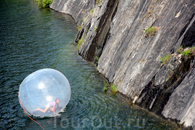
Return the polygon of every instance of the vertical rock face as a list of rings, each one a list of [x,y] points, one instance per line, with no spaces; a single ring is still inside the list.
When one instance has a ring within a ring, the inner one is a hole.
[[[176,51],[181,44],[180,40],[182,35],[181,32],[185,28],[192,17],[195,9],[194,6],[195,1],[189,0],[184,2],[180,1],[156,1],[152,0],[142,1],[127,1],[124,0],[119,2],[118,8],[114,18],[113,19],[110,28],[109,35],[106,40],[106,44],[100,57],[98,67],[98,71],[103,74],[111,82],[113,82],[118,85],[118,91],[132,98],[139,95],[140,91],[147,85],[152,78],[157,72],[160,66],[160,58],[172,53],[172,51]],[[144,29],[151,27],[152,26],[160,28],[154,36],[149,37],[145,37]]]
[[[183,124],[183,122],[186,127],[193,126],[194,130],[195,128],[195,68],[193,68],[186,76],[179,86],[175,89],[169,100],[163,110],[162,113],[166,118],[176,119],[181,121],[182,125]]]
[[[138,0],[103,0],[99,1],[91,0],[53,0],[51,7],[52,8],[58,11],[69,14],[74,18],[76,23],[82,27],[79,32],[76,41],[77,42],[81,39],[83,39],[78,51],[81,56],[85,59],[92,62],[97,61],[97,70],[107,78],[109,82],[111,82],[117,85],[117,90],[135,101],[139,105],[167,118],[178,120],[187,127],[192,126],[195,130],[195,113],[194,90],[195,86],[194,63],[194,52],[189,56],[185,57],[177,53],[178,48],[182,46],[185,48],[195,46],[195,1],[193,0]],[[168,55],[170,55],[170,60],[162,64],[161,63],[160,58]],[[152,29],[152,32],[147,31]]]
[[[107,34],[109,30],[111,19],[117,4],[118,0],[106,0],[99,3],[99,4],[94,10],[93,14],[90,15],[88,19],[90,18],[89,22],[86,22],[88,25],[88,23],[92,26],[89,27],[89,32],[83,37],[85,37],[84,44],[81,44],[81,46],[79,49],[79,54],[85,59],[89,61],[93,61],[95,56],[100,56],[101,54],[102,49],[104,45],[104,41]]]
[[[53,0],[53,1],[50,7],[51,8],[58,11],[63,13],[70,14],[74,19],[76,24],[80,25],[82,22],[81,20],[87,16],[87,12],[88,12],[93,8],[95,7],[95,1],[93,0]]]

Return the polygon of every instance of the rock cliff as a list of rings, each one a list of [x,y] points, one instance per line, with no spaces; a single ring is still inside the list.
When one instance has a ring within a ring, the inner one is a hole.
[[[93,62],[97,65],[97,70],[108,79],[109,82],[117,85],[117,90],[131,99],[137,104],[164,117],[179,121],[183,126],[195,129],[195,69],[193,46],[195,43],[195,0],[108,0],[54,0],[51,6],[52,9],[71,15],[74,19],[76,23],[80,27],[76,41],[81,43],[78,52],[86,60]],[[182,54],[178,50],[179,46],[183,49],[192,47],[191,52],[187,54]],[[165,60],[166,56],[169,56],[167,60]],[[165,62],[163,64],[163,56]]]

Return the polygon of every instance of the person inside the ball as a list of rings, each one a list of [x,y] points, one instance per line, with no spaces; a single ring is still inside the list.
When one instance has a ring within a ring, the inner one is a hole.
[[[57,98],[56,100],[47,104],[45,109],[44,110],[39,108],[38,108],[34,111],[40,111],[44,113],[49,110],[53,112],[55,115],[55,108],[56,104],[57,106],[60,111],[59,104],[60,100]]]

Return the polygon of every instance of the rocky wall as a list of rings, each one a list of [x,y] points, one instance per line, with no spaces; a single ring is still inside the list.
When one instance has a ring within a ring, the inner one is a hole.
[[[195,129],[194,102],[194,62],[194,58],[193,54],[187,58],[176,52],[181,45],[184,49],[187,47],[192,47],[195,43],[195,0],[135,0],[106,0],[102,1],[96,0],[54,0],[51,6],[51,8],[64,13],[69,14],[75,19],[76,24],[80,26],[76,42],[78,42],[83,39],[78,51],[83,58],[89,61],[93,62],[97,65],[97,69],[109,82],[117,85],[117,91],[125,95],[134,101],[135,103],[152,111],[159,115],[178,121],[186,127],[188,127]],[[168,55],[172,56],[166,63],[162,64],[160,59]],[[152,32],[148,32],[148,28],[153,29]]]

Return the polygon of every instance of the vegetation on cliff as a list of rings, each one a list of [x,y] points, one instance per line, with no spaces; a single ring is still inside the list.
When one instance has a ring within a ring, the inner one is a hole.
[[[46,8],[50,7],[50,6],[53,1],[54,0],[35,0],[38,1],[38,6],[42,8]]]
[[[163,65],[167,63],[171,57],[171,55],[166,55],[168,56],[164,56],[164,58],[161,58],[160,56],[161,64],[162,65]]]
[[[154,36],[156,33],[160,28],[161,27],[157,27],[151,26],[151,27],[144,29],[144,31],[146,35],[145,37],[147,37]]]
[[[109,86],[110,86],[110,90],[112,93],[116,93],[117,91],[117,86],[116,85],[112,83],[113,84],[109,84],[109,83],[105,81],[104,84],[103,92],[107,92]]]
[[[79,49],[81,44],[82,44],[82,43],[84,39],[84,37],[83,37],[78,41],[77,48],[78,49]]]

